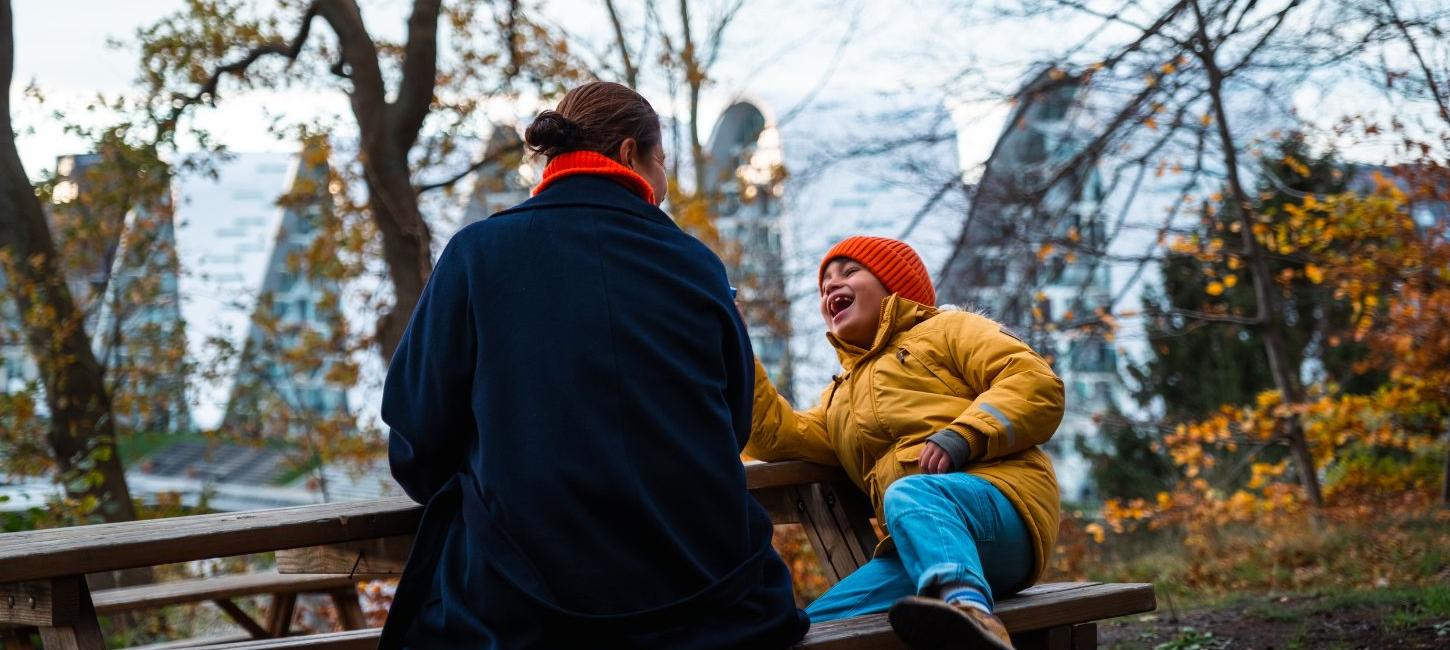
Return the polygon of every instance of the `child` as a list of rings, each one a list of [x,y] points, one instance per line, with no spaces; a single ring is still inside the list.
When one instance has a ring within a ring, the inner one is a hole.
[[[1011,647],[1008,633],[992,612],[994,597],[1012,594],[1034,583],[1045,567],[1058,526],[1059,491],[1049,457],[1037,447],[1053,435],[1063,414],[1063,384],[1045,361],[1012,333],[988,318],[961,311],[937,310],[930,276],[912,248],[892,239],[856,236],[840,242],[827,253],[820,268],[821,312],[843,368],[814,407],[798,411],[777,393],[757,360],[751,437],[744,453],[762,460],[803,460],[839,466],[868,494],[889,537],[878,547],[875,558],[824,594],[807,611],[815,622],[889,610],[893,629],[913,647]]]

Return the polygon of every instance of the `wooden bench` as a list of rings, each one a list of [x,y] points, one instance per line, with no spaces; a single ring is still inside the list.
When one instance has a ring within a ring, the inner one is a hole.
[[[346,576],[332,575],[283,574],[275,572],[259,572],[180,580],[136,586],[99,590],[92,593],[92,603],[98,617],[173,605],[211,601],[247,633],[239,637],[220,637],[188,643],[168,643],[145,646],[148,650],[162,650],[244,640],[277,638],[292,634],[291,624],[298,595],[321,594],[329,597],[338,611],[342,626],[348,630],[366,628],[366,622],[358,600],[356,581]],[[270,595],[265,623],[257,621],[236,603],[234,599],[256,595]],[[1,587],[4,595],[0,595],[7,604],[12,594]],[[13,636],[28,635],[31,630],[21,628]],[[20,645],[19,639],[11,639],[11,645]]]
[[[364,579],[398,575],[422,510],[407,498],[373,500],[14,533],[0,536],[0,624],[40,626],[45,648],[104,648],[96,618],[97,607],[84,584],[86,573],[276,550],[280,573]],[[877,541],[866,499],[837,469],[799,462],[747,464],[747,486],[778,524],[801,524],[828,581],[833,584],[867,561]],[[998,611],[1020,648],[1095,648],[1097,620],[1152,610],[1155,605],[1151,584],[1056,583],[1038,585],[1015,597],[1000,600]],[[835,650],[902,647],[881,615],[817,624],[800,647]],[[246,649],[303,647],[338,648],[373,647],[377,630],[354,630],[306,637],[255,640],[211,647]]]
[[[301,594],[314,593],[328,595],[338,610],[343,626],[349,630],[367,627],[356,593],[356,581],[346,576],[290,574],[259,572],[165,582],[153,584],[96,591],[91,595],[97,615],[108,615],[178,604],[211,601],[249,634],[251,638],[262,639],[289,635],[297,597]],[[256,621],[233,601],[237,598],[264,594],[271,597],[264,623]]]

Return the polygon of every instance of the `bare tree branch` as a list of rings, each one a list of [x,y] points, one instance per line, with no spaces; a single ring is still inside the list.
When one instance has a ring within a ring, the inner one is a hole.
[[[437,74],[437,27],[442,0],[416,0],[408,22],[408,32],[402,69],[402,77],[396,99],[391,109],[391,131],[400,148],[406,151],[415,143],[432,104]]]
[[[1392,21],[1403,37],[1420,67],[1428,88],[1438,107],[1439,115],[1446,123],[1450,125],[1450,106],[1447,106],[1446,96],[1441,92],[1435,75],[1427,63],[1416,41],[1410,33],[1408,28],[1399,15],[1392,0],[1384,0],[1384,4],[1390,13]]]
[[[627,84],[632,88],[637,87],[638,83],[638,71],[632,62],[629,48],[620,18],[613,0],[604,0],[612,24],[618,50],[621,57]]]
[[[157,125],[157,140],[161,139],[160,134],[174,129],[176,123],[187,109],[200,102],[214,102],[221,79],[228,74],[243,76],[250,66],[263,57],[270,55],[279,55],[291,61],[296,61],[309,36],[313,19],[319,15],[321,0],[312,4],[305,10],[294,38],[285,43],[273,43],[260,46],[250,51],[239,60],[221,66],[214,71],[197,92],[189,96],[176,98],[171,113]]]
[[[511,152],[506,148],[500,147],[495,150],[487,151],[484,156],[457,173],[441,181],[421,185],[416,188],[415,192],[420,195],[427,192],[449,187],[483,167],[490,164],[500,162]]]

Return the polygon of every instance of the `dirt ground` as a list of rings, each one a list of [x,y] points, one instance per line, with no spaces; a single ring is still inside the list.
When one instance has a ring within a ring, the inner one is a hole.
[[[1441,589],[1358,592],[1330,595],[1266,596],[1237,598],[1220,604],[1188,608],[1175,612],[1166,598],[1159,596],[1159,610],[1151,614],[1122,618],[1099,625],[1099,647],[1120,649],[1141,648],[1156,650],[1299,649],[1450,649],[1450,619]]]

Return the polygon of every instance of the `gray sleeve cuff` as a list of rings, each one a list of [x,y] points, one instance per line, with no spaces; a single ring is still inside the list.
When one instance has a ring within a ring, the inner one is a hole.
[[[966,439],[952,429],[944,429],[928,437],[927,441],[935,443],[948,453],[952,460],[953,469],[962,468],[971,457],[971,448]]]

